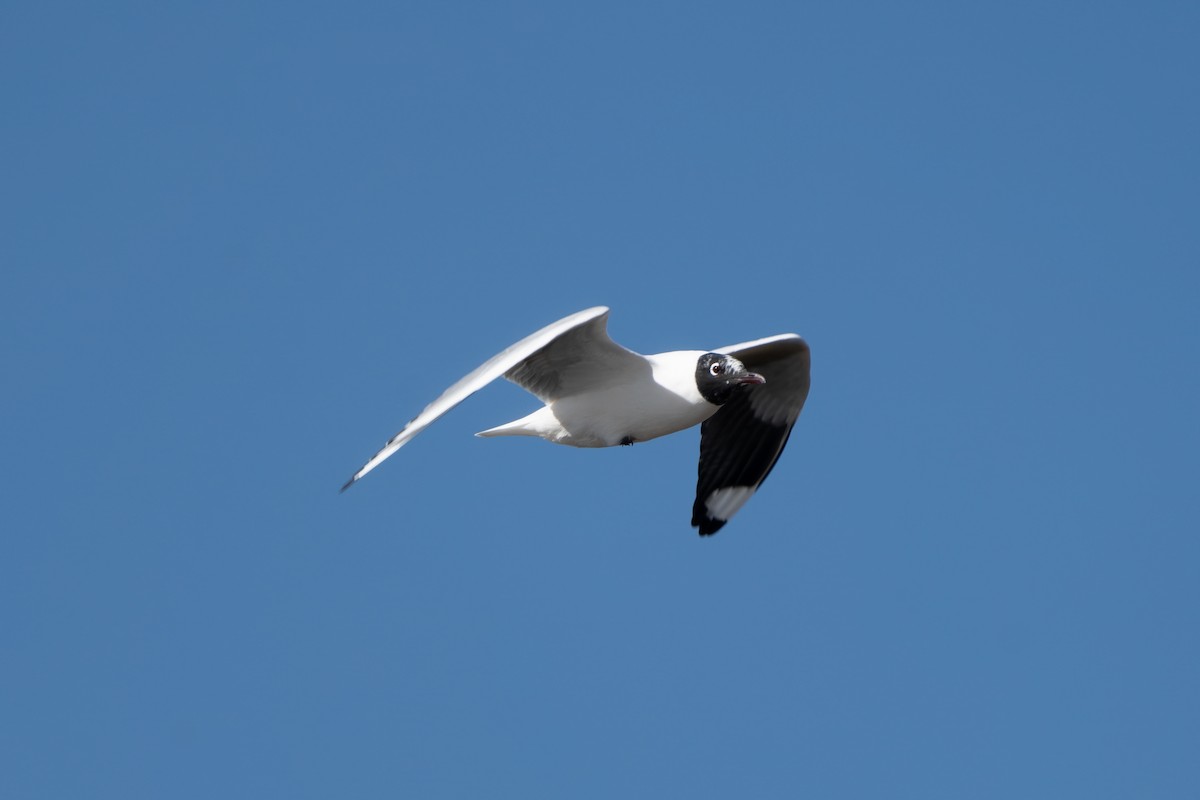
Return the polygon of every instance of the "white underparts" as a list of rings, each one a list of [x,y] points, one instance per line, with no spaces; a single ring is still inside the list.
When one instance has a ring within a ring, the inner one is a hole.
[[[696,385],[695,370],[700,350],[644,356],[641,369],[617,374],[583,391],[554,399],[542,408],[520,419],[480,432],[479,436],[536,436],[555,443],[577,447],[610,447],[633,441],[644,442],[700,424],[714,414],[718,407],[705,400]]]
[[[727,522],[753,495],[756,487],[744,486],[734,486],[719,489],[711,492],[705,501],[705,508],[710,518]]]

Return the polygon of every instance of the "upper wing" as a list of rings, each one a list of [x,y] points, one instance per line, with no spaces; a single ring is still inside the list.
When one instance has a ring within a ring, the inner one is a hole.
[[[721,348],[714,352],[732,355],[742,361],[749,370],[763,375],[766,384],[746,387],[739,391],[702,425],[697,490],[691,523],[703,536],[715,533],[745,504],[765,479],[780,456],[807,397],[810,383],[810,350],[804,340],[795,334],[785,334]]]
[[[503,375],[545,401],[586,389],[588,385],[620,363],[642,358],[614,343],[607,337],[606,326],[609,308],[598,306],[578,312],[545,327],[505,349],[451,386],[414,418],[352,476],[343,487],[342,492],[368,473],[430,424],[484,386]],[[588,363],[595,364],[596,370],[578,368]]]
[[[569,317],[505,351],[520,349],[526,342],[559,325],[564,324],[581,315],[590,316],[534,347],[503,373],[504,377],[547,403],[565,397],[586,392],[612,382],[620,375],[633,373],[646,368],[645,358],[613,342],[606,331],[609,309],[597,307]]]

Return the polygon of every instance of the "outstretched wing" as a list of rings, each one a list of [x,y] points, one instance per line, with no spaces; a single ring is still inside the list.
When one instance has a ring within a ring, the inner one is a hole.
[[[543,328],[507,348],[452,385],[394,436],[346,482],[341,491],[345,491],[433,422],[474,393],[501,376],[505,376],[546,402],[553,399],[586,390],[610,372],[641,357],[613,343],[605,331],[609,308],[600,306],[575,313]]]
[[[697,488],[691,524],[703,535],[715,534],[749,499],[766,478],[780,456],[807,397],[810,383],[810,350],[804,339],[794,334],[785,334],[721,348],[714,352],[735,356],[751,371],[763,375],[766,384],[744,387],[702,425]]]

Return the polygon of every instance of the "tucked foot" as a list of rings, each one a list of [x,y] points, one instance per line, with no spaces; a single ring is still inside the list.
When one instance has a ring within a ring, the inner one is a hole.
[[[634,438],[630,436],[626,436],[618,443],[622,446],[630,446],[636,442]]]

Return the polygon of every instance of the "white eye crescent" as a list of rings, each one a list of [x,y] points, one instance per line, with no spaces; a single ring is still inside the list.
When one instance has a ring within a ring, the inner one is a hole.
[[[724,365],[720,362],[714,362],[710,367],[710,374],[714,376],[722,375],[725,371]]]

